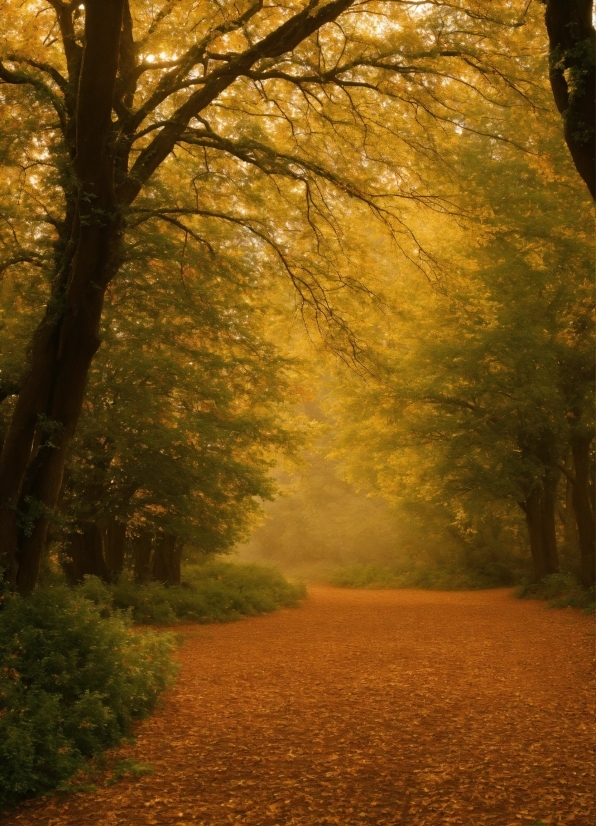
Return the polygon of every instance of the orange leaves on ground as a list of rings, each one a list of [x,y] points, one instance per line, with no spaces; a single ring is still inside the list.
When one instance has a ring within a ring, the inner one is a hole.
[[[590,675],[593,643],[593,621],[573,611],[549,611],[541,604],[515,600],[505,591],[454,593],[399,591],[345,591],[313,588],[305,607],[223,626],[185,626],[186,643],[179,652],[184,668],[161,708],[138,728],[137,744],[113,751],[112,760],[147,761],[153,768],[153,775],[126,776],[110,787],[97,780],[98,791],[32,802],[8,813],[3,826],[170,826],[445,826],[535,826],[593,826],[594,814]]]

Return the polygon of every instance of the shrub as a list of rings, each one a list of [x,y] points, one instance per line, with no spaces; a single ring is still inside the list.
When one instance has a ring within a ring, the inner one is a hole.
[[[275,569],[253,564],[237,564],[215,561],[187,568],[184,581],[180,586],[166,586],[153,582],[138,585],[123,576],[114,586],[107,586],[94,577],[87,578],[84,584],[78,589],[81,594],[94,601],[103,612],[114,609],[129,609],[134,620],[140,623],[171,624],[179,620],[189,620],[202,623],[231,621],[246,615],[252,616],[273,611],[277,608],[296,605],[305,594],[305,586],[290,583]]]
[[[105,618],[105,605],[97,604],[64,586],[38,588],[30,597],[6,596],[0,616],[0,808],[13,804],[22,798],[47,791],[72,774],[83,761],[113,745],[130,730],[131,722],[146,715],[154,705],[160,692],[173,676],[174,668],[169,656],[173,643],[171,636],[133,632],[128,616],[118,613]],[[94,582],[86,586],[100,591]]]
[[[328,575],[329,583],[339,587],[376,589],[393,588],[419,588],[437,590],[469,590],[499,587],[512,584],[512,574],[505,566],[501,567],[496,564],[478,571],[456,568],[447,568],[415,567],[407,569],[401,569],[372,565],[356,565],[337,568]]]
[[[516,596],[520,598],[541,599],[549,601],[549,607],[558,608],[571,607],[578,608],[588,613],[593,612],[595,607],[595,595],[594,588],[588,589],[583,588],[577,579],[570,573],[565,574],[557,573],[545,577],[537,583],[524,582],[516,590]]]

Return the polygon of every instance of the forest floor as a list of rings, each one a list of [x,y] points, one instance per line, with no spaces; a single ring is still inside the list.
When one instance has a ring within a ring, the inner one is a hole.
[[[595,822],[591,675],[595,622],[574,610],[549,610],[540,602],[517,600],[504,590],[479,592],[355,591],[312,586],[304,606],[226,625],[181,627],[186,641],[179,652],[183,670],[158,711],[138,726],[136,743],[111,751],[111,760],[149,761],[153,774],[127,776],[107,787],[105,774],[94,780],[99,788],[94,792],[56,796],[26,803],[5,814],[3,826],[148,826],[176,824],[183,826],[314,826],[318,824],[385,826],[564,824],[591,826]]]

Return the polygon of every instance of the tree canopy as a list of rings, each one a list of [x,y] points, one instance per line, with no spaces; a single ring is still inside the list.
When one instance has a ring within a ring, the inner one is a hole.
[[[337,418],[336,455],[343,459],[351,479],[367,483],[395,503],[411,499],[450,505],[454,521],[477,530],[490,512],[515,521],[518,507],[526,520],[536,580],[558,571],[557,539],[561,476],[571,484],[581,550],[581,576],[588,587],[594,579],[594,526],[587,472],[581,482],[569,467],[589,467],[594,426],[592,404],[594,387],[593,290],[593,238],[582,226],[586,203],[554,133],[543,122],[540,135],[533,140],[537,153],[521,153],[510,147],[490,148],[490,139],[478,135],[463,142],[456,166],[466,183],[464,193],[472,224],[434,224],[436,254],[448,261],[442,280],[431,289],[411,272],[405,272],[394,289],[393,310],[388,315],[372,376],[364,383],[345,377],[331,406]],[[518,140],[529,146],[521,123],[516,123]],[[480,196],[470,203],[469,190]]]
[[[285,4],[172,0],[157,6],[144,0],[89,0],[79,3],[4,0],[0,44],[0,104],[3,110],[0,242],[3,302],[5,351],[0,378],[4,431],[0,465],[0,539],[6,578],[24,594],[33,589],[56,511],[62,509],[72,549],[86,524],[108,531],[105,510],[140,540],[143,526],[151,523],[152,544],[169,536],[223,548],[242,533],[256,497],[270,494],[266,473],[275,451],[290,449],[290,370],[283,328],[296,312],[331,352],[365,372],[375,368],[383,302],[400,301],[400,279],[386,289],[387,260],[404,272],[417,272],[439,291],[460,252],[433,242],[439,232],[456,232],[466,249],[457,266],[476,273],[459,305],[472,301],[484,325],[497,312],[499,330],[516,328],[538,348],[537,329],[496,310],[499,265],[508,271],[502,286],[521,307],[540,267],[530,258],[550,256],[562,289],[564,267],[575,267],[578,254],[570,235],[533,220],[540,209],[566,211],[566,197],[586,208],[561,155],[547,82],[548,50],[541,6],[514,0],[495,9],[490,0],[335,0]],[[571,45],[560,45],[551,31],[556,3],[547,4],[553,88],[575,163],[589,144],[584,108],[589,58],[578,64],[591,32],[580,30]],[[469,366],[481,351],[507,362],[519,386],[527,366],[515,358],[521,342],[488,337],[469,330]],[[471,226],[484,221],[482,255],[491,260],[484,282]],[[549,328],[554,339],[581,314],[561,297],[560,329]],[[450,311],[454,338],[467,329],[470,308]],[[515,175],[522,175],[525,193],[510,215],[507,206],[517,185]],[[418,357],[433,360],[436,370],[449,357],[447,349]],[[477,391],[461,366],[466,402]],[[552,396],[537,390],[532,405],[549,405]],[[507,184],[494,169],[511,163]],[[434,297],[421,299],[432,317]],[[553,250],[538,237],[551,232]],[[448,393],[436,376],[436,393]],[[550,364],[547,381],[558,381]],[[564,81],[566,99],[556,97]]]

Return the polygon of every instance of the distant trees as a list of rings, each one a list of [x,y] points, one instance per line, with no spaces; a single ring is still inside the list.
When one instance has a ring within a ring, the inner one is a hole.
[[[258,558],[299,569],[319,564],[393,562],[400,554],[403,537],[402,524],[390,514],[386,504],[357,493],[354,488],[339,477],[334,463],[325,460],[321,454],[323,448],[319,445],[319,452],[309,454],[299,472],[285,483],[287,496],[282,496],[265,506],[268,519],[250,536],[249,552]]]
[[[463,138],[456,168],[461,176],[470,222],[458,228],[442,220],[427,228],[427,236],[435,234],[434,249],[449,262],[443,280],[432,287],[405,273],[394,299],[395,311],[388,314],[374,375],[363,384],[345,379],[334,407],[338,420],[338,451],[352,479],[366,481],[393,502],[410,498],[450,505],[454,523],[479,524],[487,513],[507,503],[512,520],[518,508],[524,515],[535,580],[558,570],[558,515],[566,498],[573,511],[579,542],[576,570],[586,587],[594,584],[594,437],[593,238],[584,228],[583,211],[590,208],[561,163],[555,137],[545,128],[542,136],[534,135],[528,154],[512,152],[478,136]],[[571,486],[571,496],[562,496],[561,479]]]

